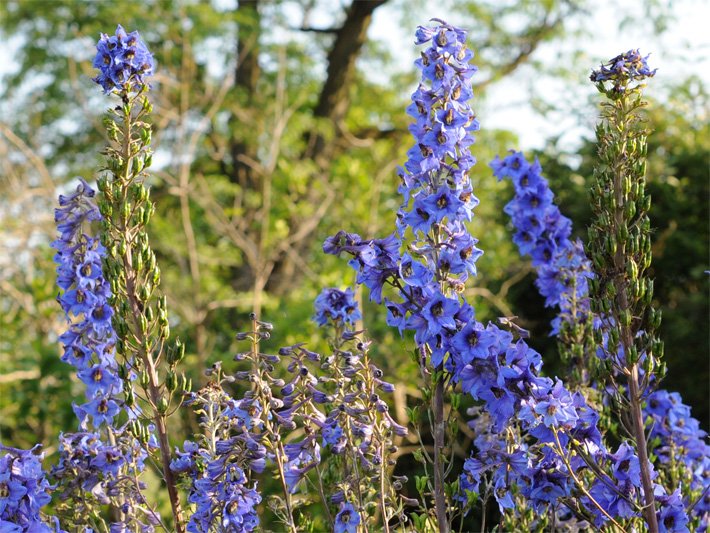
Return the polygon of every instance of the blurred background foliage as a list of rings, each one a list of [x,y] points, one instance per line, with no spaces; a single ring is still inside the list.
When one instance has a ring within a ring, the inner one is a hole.
[[[59,358],[57,336],[65,326],[56,298],[54,267],[48,246],[55,232],[52,217],[56,194],[69,186],[76,175],[95,180],[105,140],[100,118],[108,102],[90,80],[95,41],[100,32],[112,33],[117,20],[129,31],[138,28],[156,57],[158,65],[152,91],[156,153],[151,183],[159,212],[152,224],[152,241],[160,262],[174,333],[187,342],[186,372],[200,385],[203,368],[220,359],[231,369],[235,332],[247,328],[247,315],[254,309],[276,326],[270,347],[305,341],[315,349],[326,349],[310,319],[314,297],[324,286],[349,286],[355,277],[344,261],[321,253],[321,241],[341,228],[370,238],[391,233],[398,201],[396,171],[411,143],[404,109],[416,81],[414,69],[401,70],[402,54],[414,61],[417,49],[394,50],[370,31],[373,14],[386,13],[392,27],[414,29],[422,1],[382,0],[365,2],[224,0],[91,2],[75,0],[7,0],[0,4],[0,41],[13,60],[0,85],[0,442],[26,448],[40,441],[52,452],[59,432],[75,428],[70,404],[82,395],[79,384]],[[663,101],[652,101],[647,118],[651,129],[648,172],[653,200],[655,294],[664,312],[662,331],[669,371],[664,387],[680,391],[706,429],[708,425],[708,222],[710,132],[707,93],[700,79],[679,80]],[[486,163],[517,144],[514,132],[487,129],[484,122],[474,151],[479,160],[473,178],[480,204],[471,227],[485,253],[468,294],[482,320],[519,314],[520,324],[534,332],[532,344],[544,354],[548,374],[566,375],[556,358],[554,342],[547,336],[551,313],[543,310],[529,266],[517,256],[502,208],[512,195],[507,185],[496,183]],[[542,63],[535,52],[542,43],[568,43],[595,5],[586,0],[449,1],[442,9],[451,22],[470,29],[470,46],[480,52],[478,97],[483,103],[498,82],[527,64],[562,79],[584,78],[592,65],[580,60],[563,65]],[[590,214],[586,190],[595,158],[594,142],[582,139],[574,151],[552,138],[538,154],[563,212],[574,220],[576,233],[584,239]],[[418,369],[409,357],[413,344],[384,325],[384,312],[364,296],[364,325],[375,342],[377,362],[399,389],[394,412],[400,417],[418,394]],[[574,107],[587,116],[596,114],[595,101],[575,102],[529,95],[541,112]],[[667,4],[650,1],[643,3],[647,21],[658,31],[664,30]],[[194,427],[188,416],[174,422]],[[570,49],[571,57],[586,57]]]

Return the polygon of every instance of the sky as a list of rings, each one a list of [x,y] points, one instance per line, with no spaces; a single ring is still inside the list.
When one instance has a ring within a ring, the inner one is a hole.
[[[579,83],[540,79],[531,67],[524,67],[490,88],[485,100],[476,111],[483,128],[496,128],[512,130],[518,135],[521,149],[542,148],[550,136],[561,136],[560,147],[572,151],[584,137],[592,138],[597,115],[594,96],[597,90],[587,81],[591,69],[623,52],[637,48],[645,55],[650,53],[649,64],[658,70],[656,77],[649,82],[646,94],[662,101],[667,97],[669,86],[694,74],[704,80],[706,87],[710,87],[710,2],[701,0],[664,0],[671,15],[667,30],[659,35],[651,27],[650,23],[637,13],[643,13],[644,0],[599,0],[592,2],[594,11],[587,19],[576,20],[570,29],[587,30],[588,35],[571,37],[565,41],[543,44],[532,57],[550,64],[564,57],[565,52],[578,47],[584,55],[578,63],[582,66],[588,58],[588,69],[580,73]],[[385,5],[376,11],[370,36],[390,42],[394,49],[414,49],[412,32],[392,25]],[[531,85],[554,101],[561,99],[574,103],[581,119],[565,109],[544,119],[533,110],[528,89]],[[429,1],[419,17],[423,22],[435,17],[444,18],[451,24],[461,25],[454,17],[445,18],[437,9],[438,2]],[[617,25],[622,15],[630,20],[621,30]],[[475,52],[476,43],[468,43]]]

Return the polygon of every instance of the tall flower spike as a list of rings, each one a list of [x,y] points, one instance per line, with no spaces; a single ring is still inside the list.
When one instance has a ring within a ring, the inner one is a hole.
[[[688,521],[683,509],[689,509],[690,520],[702,530],[710,520],[710,498],[706,495],[710,487],[710,477],[705,475],[710,469],[710,447],[705,442],[707,435],[700,427],[699,422],[690,415],[690,408],[682,403],[681,395],[663,390],[658,390],[650,394],[644,406],[645,426],[651,428],[649,436],[650,450],[658,459],[655,463],[656,470],[671,479],[682,479],[679,496],[675,494],[669,496],[656,494],[656,500],[661,506],[658,513],[659,523],[667,519],[669,531],[682,531]],[[553,322],[555,332],[565,343],[564,334],[574,334],[574,328],[590,319],[599,327],[602,321],[593,317],[590,307],[588,279],[592,279],[590,264],[580,242],[573,242],[568,239],[551,238],[557,233],[556,224],[551,228],[544,224],[533,233],[533,239],[524,242],[534,249],[540,245],[556,251],[547,261],[533,261],[539,275],[536,284],[547,305],[559,307],[559,314]],[[499,179],[508,178],[514,183],[515,197],[506,207],[514,226],[519,233],[537,225],[529,222],[534,216],[523,199],[527,188],[541,183],[548,187],[537,161],[533,164],[528,163],[521,152],[514,152],[503,159],[497,158],[490,164]],[[597,483],[592,491],[612,509],[625,504],[608,485]],[[551,214],[542,220],[567,220],[551,202],[544,210]],[[526,254],[524,245],[519,245],[520,254]],[[638,476],[634,476],[636,485],[640,485]],[[633,463],[638,466],[638,458],[633,457]]]
[[[96,80],[106,92],[120,98],[122,105],[112,105],[104,122],[109,141],[104,151],[107,161],[104,174],[99,181],[100,196],[99,207],[102,216],[103,242],[107,242],[106,277],[114,293],[113,304],[119,312],[114,317],[117,353],[123,366],[139,374],[146,395],[135,395],[130,381],[124,381],[126,399],[143,412],[142,420],[151,418],[160,450],[162,473],[172,508],[175,531],[185,533],[185,521],[173,474],[170,469],[171,451],[166,419],[175,411],[170,408],[178,383],[177,365],[185,354],[177,341],[171,342],[166,296],[160,294],[160,272],[155,254],[150,246],[147,227],[155,209],[145,184],[146,170],[152,162],[150,114],[153,108],[147,96],[147,76],[153,72],[153,59],[137,32],[127,34],[120,25],[113,36],[103,35],[97,45],[98,52],[94,65],[101,71]],[[100,414],[104,406],[100,405],[96,408]],[[187,381],[183,376],[183,386],[187,386]]]
[[[513,152],[502,159],[497,156],[490,164],[495,176],[500,180],[507,178],[513,183],[515,196],[503,209],[511,218],[515,233],[513,239],[522,255],[530,256],[538,277],[535,283],[547,306],[556,308],[560,311],[552,323],[552,333],[558,337],[560,352],[562,359],[573,364],[573,377],[580,385],[589,382],[589,364],[593,359],[595,348],[591,340],[593,317],[590,306],[588,281],[593,278],[591,262],[587,258],[581,241],[570,239],[572,225],[570,220],[562,214],[554,201],[554,196],[547,181],[542,175],[542,169],[537,159],[530,164],[521,152]]]
[[[111,423],[120,410],[116,396],[121,390],[114,350],[116,338],[111,322],[113,311],[108,302],[112,295],[109,283],[103,276],[102,262],[106,252],[98,237],[91,237],[85,233],[88,224],[102,219],[94,200],[95,192],[84,180],[80,180],[75,192],[67,196],[61,195],[59,199],[60,206],[55,212],[55,220],[61,236],[51,244],[57,251],[54,258],[57,263],[58,286],[65,291],[57,298],[68,318],[73,320],[65,333],[59,337],[64,347],[62,360],[76,367],[80,379],[86,386],[87,403],[74,408],[83,428],[88,427],[90,414],[95,428]]]
[[[481,253],[466,226],[476,204],[468,172],[474,161],[468,149],[478,125],[466,101],[471,96],[470,77],[475,69],[466,64],[471,55],[463,45],[464,33],[443,23],[434,29],[419,29],[417,40],[432,43],[417,64],[422,71],[422,82],[407,110],[417,121],[410,128],[416,140],[404,168],[399,171],[404,202],[397,215],[398,238],[363,240],[359,236],[341,232],[325,241],[324,252],[337,254],[344,251],[355,257],[349,262],[358,272],[358,281],[370,287],[372,300],[381,301],[383,284],[388,283],[397,289],[397,301],[386,300],[389,325],[414,331],[422,365],[439,377],[433,385],[432,404],[434,435],[434,494],[437,523],[441,531],[448,531],[449,508],[443,492],[443,458],[439,452],[445,442],[443,403],[445,389],[457,385],[483,405],[498,433],[510,428],[512,454],[506,460],[528,468],[495,468],[495,464],[486,465],[495,483],[494,495],[501,509],[516,513],[511,491],[517,489],[539,515],[558,504],[560,498],[585,494],[579,478],[571,479],[570,471],[589,468],[571,448],[573,444],[586,451],[588,460],[604,465],[607,455],[597,424],[599,416],[589,407],[581,394],[570,392],[560,381],[541,376],[542,362],[540,355],[511,333],[492,324],[484,325],[475,320],[473,308],[459,296],[469,275],[475,273],[475,261]],[[536,222],[550,228],[543,246],[530,246],[536,261],[544,261],[569,235],[569,224],[557,213],[543,213],[543,206],[550,207],[552,195],[541,180],[536,180],[523,200],[527,209],[536,211],[535,216],[556,215]],[[589,500],[584,500],[589,515],[604,523],[610,516]],[[401,255],[397,246],[399,239],[408,240],[406,253]],[[518,155],[509,165],[519,173],[522,162]],[[463,486],[475,486],[475,476],[461,480]]]
[[[653,282],[648,273],[652,258],[650,221],[648,217],[651,201],[645,190],[647,134],[641,110],[646,105],[641,96],[641,85],[633,85],[654,73],[636,50],[613,58],[608,69],[603,69],[592,78],[607,98],[602,104],[601,120],[596,129],[599,162],[595,169],[590,195],[593,219],[589,229],[588,251],[594,267],[596,277],[590,285],[592,309],[603,323],[595,335],[597,342],[611,357],[610,374],[615,371],[626,377],[624,387],[618,396],[625,403],[621,408],[632,423],[633,436],[641,464],[641,478],[643,482],[644,509],[643,514],[647,526],[652,533],[660,531],[655,509],[655,499],[651,465],[648,459],[642,405],[645,398],[665,372],[662,360],[663,344],[655,335],[660,323],[660,313],[652,307]],[[615,84],[609,91],[605,87],[606,79]],[[603,346],[602,335],[608,335],[608,342]]]

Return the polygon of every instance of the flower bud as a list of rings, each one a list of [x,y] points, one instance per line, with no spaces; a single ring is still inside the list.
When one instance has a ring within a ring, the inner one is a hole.
[[[177,389],[178,383],[177,377],[174,371],[170,370],[167,373],[165,383],[167,390],[172,393]]]
[[[169,402],[166,397],[161,397],[158,402],[157,410],[159,414],[164,415],[166,414],[169,408]]]
[[[146,389],[149,387],[150,383],[149,376],[146,370],[143,370],[140,374],[140,383],[143,388]]]

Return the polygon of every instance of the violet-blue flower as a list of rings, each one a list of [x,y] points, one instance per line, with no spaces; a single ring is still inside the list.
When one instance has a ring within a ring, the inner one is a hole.
[[[340,509],[335,518],[334,529],[334,533],[357,533],[361,518],[354,505],[348,502],[349,503],[342,503]]]
[[[314,321],[320,326],[326,325],[330,319],[336,323],[340,323],[346,327],[354,327],[356,322],[362,318],[355,299],[355,295],[350,287],[343,291],[335,288],[325,288],[315,300],[315,310]]]
[[[657,70],[649,67],[647,60],[649,56],[642,56],[638,49],[632,49],[611,59],[606,63],[601,65],[599,70],[594,70],[590,77],[591,81],[598,83],[609,81],[613,82],[613,90],[618,93],[623,93],[627,91],[628,84],[633,81],[641,81],[649,77],[653,77]]]
[[[106,94],[115,90],[120,93],[126,93],[134,90],[140,91],[146,83],[146,78],[153,73],[154,63],[152,55],[136,30],[127,34],[122,26],[118,25],[114,35],[110,36],[102,33],[96,47],[97,52],[92,66],[101,72],[93,80],[103,87]]]

